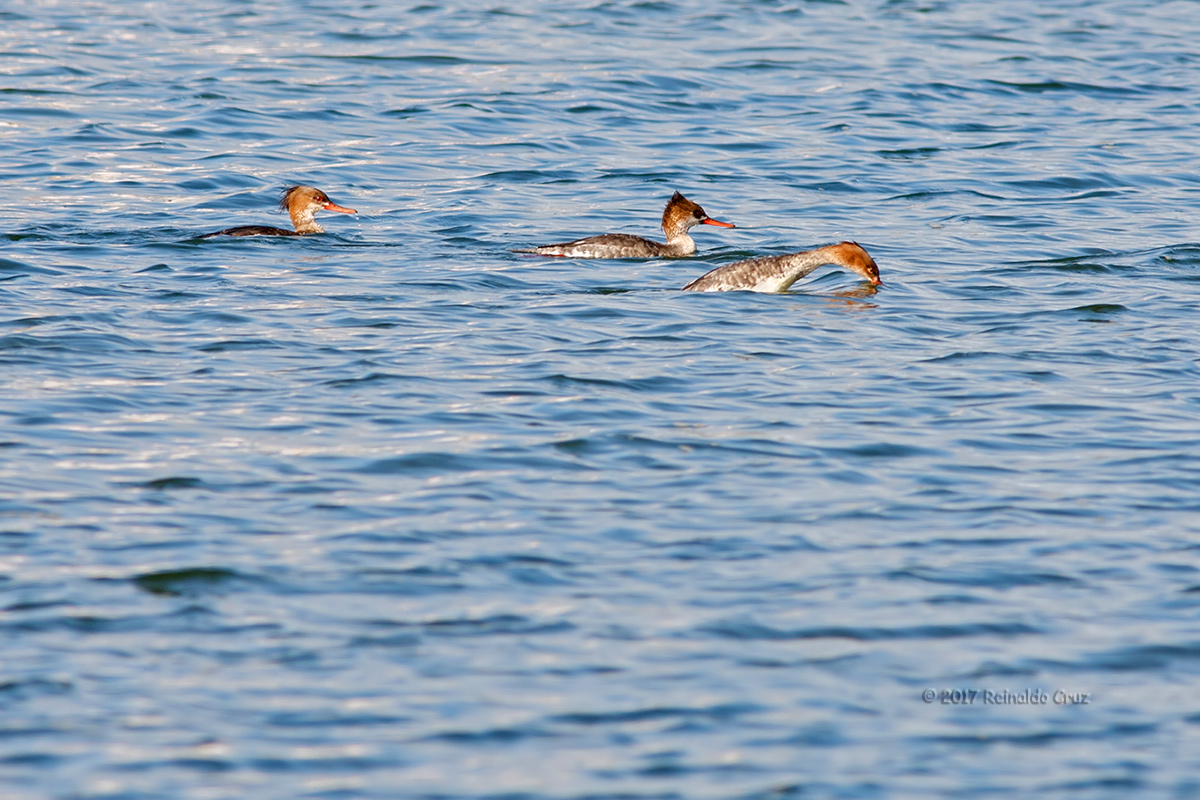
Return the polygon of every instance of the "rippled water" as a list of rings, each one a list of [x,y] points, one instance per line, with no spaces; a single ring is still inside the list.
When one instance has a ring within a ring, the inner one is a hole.
[[[0,10],[0,173],[7,195],[0,239],[0,780],[4,798],[226,798],[1191,797],[1200,791],[1200,393],[1197,343],[1200,21],[1196,2],[657,2],[396,4],[199,0],[191,4],[46,2]],[[854,238],[876,256],[886,285],[876,293],[847,271],[825,268],[783,295],[679,293],[681,285],[723,262]],[[639,262],[530,258],[510,250],[607,231],[654,234],[663,203],[677,188],[738,229],[696,231],[696,258]],[[326,215],[324,237],[196,240],[230,224],[283,224],[272,203],[288,182],[314,183],[359,216]]]

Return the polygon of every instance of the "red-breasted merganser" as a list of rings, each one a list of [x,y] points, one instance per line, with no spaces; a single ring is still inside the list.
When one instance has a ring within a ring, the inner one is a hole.
[[[198,238],[206,238],[223,235],[234,236],[297,236],[321,233],[325,231],[315,220],[315,212],[322,210],[351,214],[357,213],[356,210],[343,207],[335,203],[322,191],[310,186],[296,185],[285,189],[278,206],[289,213],[295,230],[289,230],[271,226],[248,225],[234,227],[203,235]]]
[[[807,251],[785,255],[761,257],[729,264],[713,270],[685,286],[683,290],[698,291],[722,291],[745,290],[759,292],[784,292],[797,280],[823,265],[830,264],[847,268],[860,275],[874,286],[882,285],[877,265],[871,256],[856,242],[842,242]]]
[[[699,224],[730,228],[736,225],[710,218],[701,207],[676,191],[665,207],[662,219],[662,227],[667,240],[665,245],[642,237],[625,234],[608,234],[516,251],[549,256],[584,258],[647,258],[688,256],[696,251],[695,243],[688,233],[689,229]]]

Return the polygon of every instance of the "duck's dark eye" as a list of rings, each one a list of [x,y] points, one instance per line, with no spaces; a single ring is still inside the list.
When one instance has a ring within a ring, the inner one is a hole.
[[[700,210],[697,210],[693,212],[693,216],[698,219],[702,219],[704,217],[704,213]]]

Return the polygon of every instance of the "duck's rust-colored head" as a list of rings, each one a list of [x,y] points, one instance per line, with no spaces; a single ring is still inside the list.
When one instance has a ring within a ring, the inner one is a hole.
[[[323,191],[307,185],[295,185],[285,189],[279,203],[280,208],[288,212],[297,233],[318,233],[324,231],[315,221],[316,211],[325,210],[350,214],[357,213],[355,209],[346,208],[334,203]]]
[[[882,285],[877,264],[867,251],[856,242],[844,241],[833,247],[838,259],[836,263],[855,272],[876,286]]]

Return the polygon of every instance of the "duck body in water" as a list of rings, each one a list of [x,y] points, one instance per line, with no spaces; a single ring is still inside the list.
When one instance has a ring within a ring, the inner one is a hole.
[[[351,214],[357,213],[356,210],[343,207],[333,202],[323,191],[307,185],[295,185],[285,189],[279,203],[280,209],[287,211],[292,221],[294,230],[270,226],[250,225],[233,227],[206,234],[198,238],[207,238],[219,236],[301,236],[325,232],[315,219],[315,215],[318,211],[325,210]]]
[[[854,242],[849,241],[792,254],[761,257],[733,263],[714,269],[683,287],[684,291],[730,291],[743,290],[759,292],[784,292],[796,281],[823,265],[829,264],[844,267],[862,276],[874,286],[882,285],[877,264],[864,248]]]
[[[583,258],[647,258],[680,257],[692,255],[696,250],[695,244],[688,232],[692,227],[702,224],[728,228],[735,228],[733,224],[712,219],[705,212],[703,208],[676,191],[665,207],[662,219],[662,228],[666,238],[665,244],[642,237],[626,234],[608,234],[516,251],[548,256]]]

